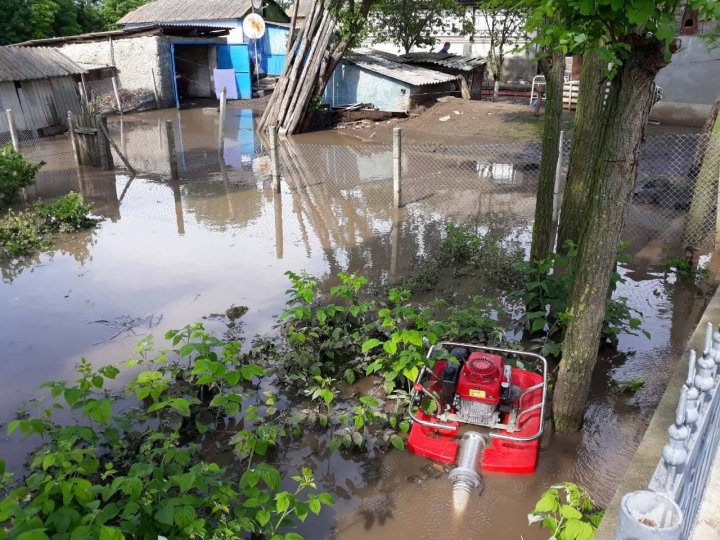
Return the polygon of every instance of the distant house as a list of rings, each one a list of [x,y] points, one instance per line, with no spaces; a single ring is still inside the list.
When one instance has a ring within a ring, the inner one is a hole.
[[[81,75],[87,73],[85,69],[55,49],[45,48],[30,49],[13,46],[0,47],[0,106],[3,111],[12,108],[16,127],[20,133],[34,137],[51,133],[57,128],[67,128],[67,111],[78,112],[82,109],[76,85]],[[5,114],[0,114],[0,140],[9,141],[9,128]]]
[[[243,0],[231,2],[224,0],[155,0],[141,6],[125,15],[117,24],[127,29],[151,25],[185,27],[206,27],[228,29],[227,43],[232,45],[241,44],[248,45],[249,56],[254,64],[256,46],[261,70],[270,75],[279,75],[284,67],[290,19],[282,7],[273,0],[264,0],[262,9],[256,11],[266,22],[266,34],[256,42],[245,37],[242,28],[244,18],[250,13],[254,12],[251,0]]]
[[[445,95],[458,95],[460,88],[460,76],[441,72],[406,63],[399,57],[377,51],[360,51],[344,57],[333,74],[324,94],[323,102],[333,107],[341,107],[361,103],[370,104],[382,111],[397,112],[405,112],[430,98],[435,98]]]

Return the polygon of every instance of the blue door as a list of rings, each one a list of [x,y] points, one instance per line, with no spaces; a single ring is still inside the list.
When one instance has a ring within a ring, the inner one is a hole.
[[[249,53],[247,44],[224,44],[218,46],[218,69],[233,69],[235,72],[235,77],[239,99],[250,99],[252,96],[252,90]]]
[[[260,43],[262,52],[261,63],[261,67],[267,74],[276,76],[281,74],[283,70],[286,58],[287,43],[289,36],[289,31],[287,28],[279,27],[268,24],[266,27],[266,31]]]

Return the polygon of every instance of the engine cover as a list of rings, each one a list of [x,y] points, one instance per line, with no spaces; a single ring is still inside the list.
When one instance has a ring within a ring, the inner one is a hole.
[[[498,422],[499,418],[498,406],[501,398],[504,363],[501,356],[480,352],[472,352],[461,369],[456,391],[456,414],[463,422],[476,425],[493,426]]]

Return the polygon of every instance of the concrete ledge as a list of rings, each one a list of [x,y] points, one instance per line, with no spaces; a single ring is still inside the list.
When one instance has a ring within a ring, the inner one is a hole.
[[[716,324],[720,321],[720,288],[718,288],[706,309],[687,345],[682,357],[677,359],[674,373],[631,462],[627,464],[625,475],[607,509],[596,535],[597,540],[615,540],[619,507],[622,496],[627,492],[646,489],[662,455],[662,450],[668,439],[666,430],[675,420],[675,414],[682,386],[687,378],[687,360],[690,349],[694,349],[698,354],[702,354],[705,341],[705,329],[708,322]]]
[[[712,105],[659,101],[652,109],[650,115],[650,119],[668,125],[693,126],[702,127],[709,115],[712,108]]]

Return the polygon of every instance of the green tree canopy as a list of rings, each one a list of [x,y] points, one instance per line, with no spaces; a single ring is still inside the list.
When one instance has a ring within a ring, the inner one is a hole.
[[[370,30],[374,37],[374,43],[390,42],[402,48],[407,54],[413,47],[432,46],[438,42],[436,37],[438,33],[451,31],[466,33],[470,28],[463,19],[464,10],[456,0],[381,0],[372,7]]]
[[[0,0],[0,45],[6,45],[33,39],[74,35],[80,33],[98,31],[115,28],[118,20],[125,14],[149,0],[65,0]]]

